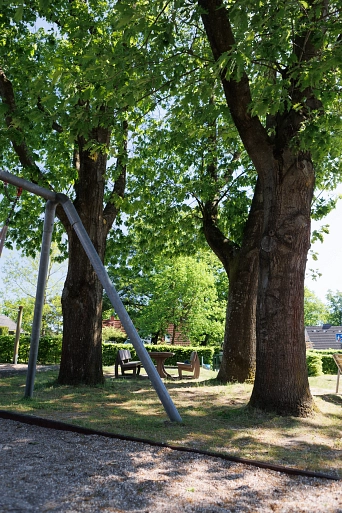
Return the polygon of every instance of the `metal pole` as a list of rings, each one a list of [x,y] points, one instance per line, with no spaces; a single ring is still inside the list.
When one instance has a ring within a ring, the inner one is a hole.
[[[122,302],[110,280],[108,275],[74,207],[68,197],[63,194],[59,194],[41,187],[28,181],[15,176],[7,172],[0,170],[0,179],[6,182],[29,191],[50,201],[56,203],[61,203],[68,217],[71,224],[74,228],[86,253],[87,254],[123,325],[136,350],[141,361],[171,421],[181,422],[182,420],[170,397],[166,388],[155,368]],[[43,303],[37,305],[37,296],[36,301],[33,325],[32,329],[30,353],[27,380],[25,392],[25,397],[32,397],[34,384],[35,369],[38,352],[39,338]],[[48,209],[47,203],[45,222],[47,221]],[[40,283],[40,268],[38,279],[38,284]],[[51,244],[52,229],[51,228],[50,241]],[[45,291],[45,285],[46,277],[45,275],[44,286]],[[37,286],[37,294],[38,296],[38,285]],[[40,261],[42,262],[43,254]],[[41,298],[38,302],[41,303]],[[56,205],[53,210],[55,211]],[[53,218],[51,222],[53,224]]]
[[[23,310],[23,306],[19,306],[18,309],[16,332],[14,348],[13,359],[13,364],[17,364],[18,357],[19,343],[20,335],[22,320]]]
[[[20,178],[5,171],[0,170],[0,180],[4,181],[8,183],[24,189],[35,194],[44,198],[47,200],[56,201],[56,193],[44,188],[37,185],[24,179]]]
[[[57,200],[63,207],[65,212],[94,268],[94,269],[119,317],[121,322],[137,353],[171,421],[183,422],[170,396],[142,342],[127,312],[100,259],[81,221],[75,208],[67,196],[63,194],[57,194]]]
[[[57,202],[49,200],[46,204],[41,254],[39,268],[35,304],[32,328],[29,359],[28,366],[25,393],[25,397],[33,397],[33,392],[38,352],[40,333],[42,317],[44,302],[46,282],[49,264],[52,235]]]

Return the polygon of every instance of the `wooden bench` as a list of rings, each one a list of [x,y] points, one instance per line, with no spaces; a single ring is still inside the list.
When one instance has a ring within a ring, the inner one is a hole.
[[[200,363],[199,358],[197,352],[192,352],[191,355],[190,359],[190,363],[186,363],[178,362],[177,363],[179,378],[182,379],[182,374],[184,371],[189,372],[193,372],[194,374],[193,375],[194,379],[198,379],[200,374]]]
[[[337,381],[336,389],[336,393],[338,393],[339,383],[340,376],[342,372],[342,354],[337,354],[339,353],[335,354],[334,353],[333,357],[337,366],[338,370]]]
[[[131,354],[129,350],[119,350],[117,354],[115,365],[115,378],[119,377],[119,367],[120,365],[122,375],[125,375],[125,371],[129,370],[133,370],[133,376],[140,375],[141,361],[131,361]]]

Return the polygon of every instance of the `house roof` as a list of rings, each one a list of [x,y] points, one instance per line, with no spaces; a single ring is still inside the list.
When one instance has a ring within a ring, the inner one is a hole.
[[[10,318],[4,315],[0,314],[0,327],[8,327],[9,329],[9,331],[16,331],[16,323],[10,319]]]
[[[342,326],[334,326],[325,325],[321,326],[306,326],[306,339],[310,340],[313,349],[342,349]]]

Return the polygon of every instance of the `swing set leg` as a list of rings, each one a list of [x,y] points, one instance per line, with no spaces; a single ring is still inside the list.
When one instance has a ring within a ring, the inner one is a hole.
[[[1,256],[4,245],[5,240],[8,227],[7,225],[4,225],[2,229],[1,228],[0,237],[0,258]]]

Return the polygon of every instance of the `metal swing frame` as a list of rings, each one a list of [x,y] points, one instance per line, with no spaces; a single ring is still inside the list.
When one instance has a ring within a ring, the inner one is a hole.
[[[172,400],[136,330],[114,286],[111,282],[107,272],[88,235],[75,208],[69,198],[64,194],[54,192],[4,171],[0,170],[0,180],[11,184],[44,198],[47,202],[46,204],[40,261],[33,321],[25,393],[25,397],[33,397],[33,392],[37,360],[45,291],[56,208],[58,204],[62,206],[85,251],[123,326],[136,351],[161,402],[171,421],[182,422],[182,419]]]
[[[22,188],[18,186],[17,190],[17,194],[15,198],[12,202],[12,205],[10,211],[4,224],[0,232],[0,258],[1,256],[5,241],[8,228],[11,218],[14,212],[16,206],[20,198],[22,192]],[[8,196],[7,191],[5,194],[7,198],[7,199],[11,200]],[[4,185],[7,185],[7,182],[5,180]]]

